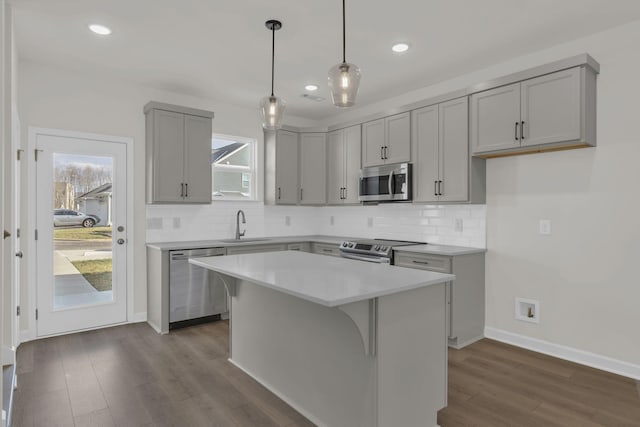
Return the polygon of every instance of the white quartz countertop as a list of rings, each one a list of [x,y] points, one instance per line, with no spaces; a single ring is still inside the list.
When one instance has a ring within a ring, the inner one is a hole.
[[[339,245],[344,239],[355,239],[348,237],[329,236],[321,235],[302,235],[300,236],[285,236],[259,237],[260,240],[252,240],[248,237],[236,242],[231,242],[213,239],[209,240],[170,242],[154,242],[145,244],[149,247],[161,250],[179,250],[205,248],[220,247],[229,247],[276,244],[282,244],[311,242],[332,244]]]
[[[190,263],[239,279],[244,280],[325,306],[333,307],[454,280],[454,275],[366,262],[294,251],[260,253],[189,259]]]
[[[453,256],[466,255],[480,253],[485,253],[487,249],[481,248],[476,248],[456,246],[433,244],[423,244],[419,245],[402,246],[394,248],[394,252],[399,252],[420,253],[437,255],[448,256]]]

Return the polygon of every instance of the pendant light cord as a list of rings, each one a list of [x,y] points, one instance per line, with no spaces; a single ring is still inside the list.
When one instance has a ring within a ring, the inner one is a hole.
[[[274,68],[275,48],[275,25],[273,25],[272,28],[272,74],[271,89],[272,87],[271,95],[273,98],[274,94]]]
[[[345,1],[347,0],[343,0],[343,27],[343,63],[346,63],[346,26],[345,7]]]

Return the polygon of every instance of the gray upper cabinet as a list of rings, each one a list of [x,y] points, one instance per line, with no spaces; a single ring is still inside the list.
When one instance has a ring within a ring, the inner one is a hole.
[[[149,204],[173,203],[192,204],[199,203],[211,203],[211,166],[212,112],[155,102],[149,102],[144,108],[146,119],[146,154],[147,160],[146,199]]]
[[[326,183],[326,164],[327,146],[326,142],[327,138],[325,133],[304,133],[300,135],[300,195],[299,197],[301,205],[321,205],[326,204],[327,200]]]
[[[299,191],[298,182],[298,164],[299,160],[298,147],[298,134],[294,132],[279,130],[276,137],[276,196],[276,204],[291,205],[297,204]]]
[[[471,159],[469,153],[468,124],[468,98],[464,97],[412,111],[412,157],[414,161],[414,202],[465,202],[482,203],[485,199],[485,161],[481,159]]]
[[[580,66],[548,74],[513,84],[471,95],[471,108],[470,131],[473,154],[485,157],[587,146],[596,146],[596,124],[596,81],[595,72],[590,67]]]
[[[386,164],[406,162],[410,161],[411,149],[411,139],[410,112],[399,114],[368,122],[362,124],[362,167]]]
[[[358,203],[358,194],[359,176],[361,152],[361,128],[359,124],[345,129],[338,130],[328,133],[327,138],[327,198],[328,204],[336,205],[347,204],[354,204]]]

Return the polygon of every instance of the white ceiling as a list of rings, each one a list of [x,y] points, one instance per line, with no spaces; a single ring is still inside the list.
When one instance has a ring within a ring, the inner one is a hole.
[[[341,61],[341,0],[13,0],[18,48],[21,58],[90,73],[107,73],[158,88],[256,108],[260,99],[270,93],[271,35],[263,23],[269,18],[283,21],[283,28],[276,33],[276,72],[275,93],[288,102],[286,113],[312,119],[322,119],[339,113],[331,103],[326,81],[328,68]],[[476,70],[498,62],[632,21],[640,19],[640,0],[347,0],[347,60],[360,66],[363,74],[357,105],[364,105]],[[321,88],[315,93],[328,99],[322,103],[301,98],[307,83],[317,83]],[[87,30],[88,23],[100,23],[113,28],[113,36],[97,37]],[[401,55],[390,52],[391,44],[399,41],[410,43],[412,49]]]

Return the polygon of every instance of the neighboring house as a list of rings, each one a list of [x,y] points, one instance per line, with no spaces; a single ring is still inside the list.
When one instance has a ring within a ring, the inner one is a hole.
[[[76,197],[76,202],[78,206],[78,210],[88,215],[94,215],[101,219],[97,225],[106,226],[111,226],[112,183],[107,183],[98,187]]]
[[[65,182],[54,182],[54,209],[76,209],[75,200],[75,192],[74,187],[71,183]]]

